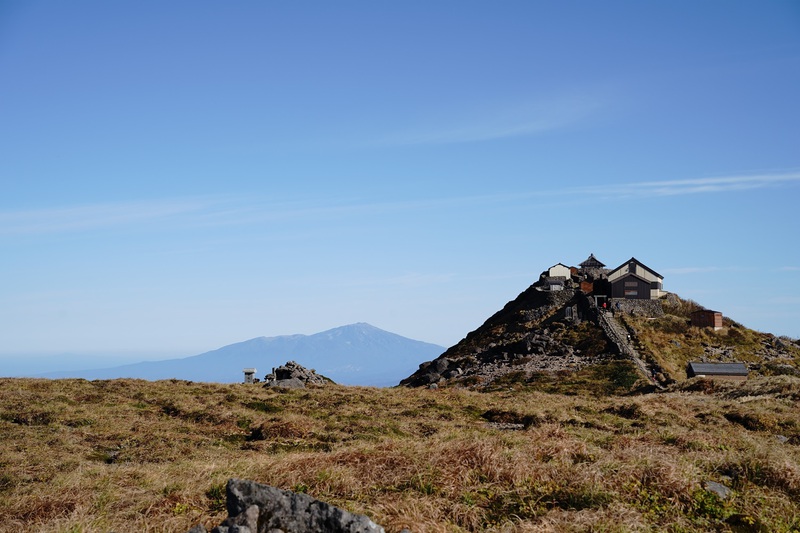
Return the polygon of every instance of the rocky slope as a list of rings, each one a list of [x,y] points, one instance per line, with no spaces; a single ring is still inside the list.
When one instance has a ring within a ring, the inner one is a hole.
[[[620,308],[605,312],[594,305],[594,300],[579,289],[578,283],[567,283],[563,290],[547,291],[545,274],[541,278],[467,336],[436,359],[422,364],[417,371],[400,383],[406,386],[456,385],[486,387],[501,380],[533,381],[544,374],[557,375],[631,359],[633,373],[656,385],[684,379],[688,360],[726,361],[737,360],[747,362],[751,370],[764,374],[777,373],[800,374],[800,346],[793,340],[756,332],[727,320],[723,331],[704,330],[689,326],[689,312],[702,307],[672,294],[661,300],[622,301]],[[610,335],[608,321],[627,335]]]

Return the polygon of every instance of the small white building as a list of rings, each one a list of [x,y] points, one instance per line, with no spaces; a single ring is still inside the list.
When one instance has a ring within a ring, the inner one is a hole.
[[[254,377],[258,369],[254,368],[245,368],[243,369],[244,375],[244,383],[246,384],[250,384],[255,383],[255,377]]]
[[[547,277],[552,278],[556,278],[561,277],[565,279],[569,279],[571,275],[571,268],[561,263],[557,264],[552,266],[548,270]]]

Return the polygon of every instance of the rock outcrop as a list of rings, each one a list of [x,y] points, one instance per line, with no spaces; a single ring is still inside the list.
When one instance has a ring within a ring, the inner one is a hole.
[[[301,365],[293,361],[289,361],[284,365],[273,369],[272,373],[266,375],[264,379],[264,387],[304,388],[308,385],[324,385],[333,381],[316,373],[314,369],[307,369]]]
[[[229,516],[218,526],[212,529],[212,533],[316,533],[320,532],[337,533],[384,533],[384,529],[365,516],[352,513],[313,498],[309,495],[287,491],[245,480],[232,479],[227,482],[226,490],[227,496],[226,508]],[[208,533],[204,526],[198,525],[191,529],[188,533]]]
[[[422,364],[416,372],[400,383],[407,386],[430,386],[442,383],[473,385],[487,384],[511,372],[553,372],[563,370],[575,370],[611,359],[616,356],[616,348],[611,345],[596,321],[596,311],[587,297],[579,290],[571,288],[555,291],[545,290],[544,283],[535,283],[460,342],[443,353],[439,358]]]

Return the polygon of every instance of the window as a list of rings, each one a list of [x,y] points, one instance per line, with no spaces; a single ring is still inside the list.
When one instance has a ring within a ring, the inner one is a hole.
[[[638,285],[639,284],[635,281],[626,281],[625,283],[625,287],[637,287]]]
[[[625,289],[624,291],[624,295],[625,297],[634,296],[638,296],[638,290],[632,289]]]

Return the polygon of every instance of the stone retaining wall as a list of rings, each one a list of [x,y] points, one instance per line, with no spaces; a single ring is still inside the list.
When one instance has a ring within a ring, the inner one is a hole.
[[[662,317],[664,313],[661,300],[637,299],[627,299],[615,298],[609,300],[611,311],[640,316],[653,317]],[[619,308],[616,307],[619,303]]]

